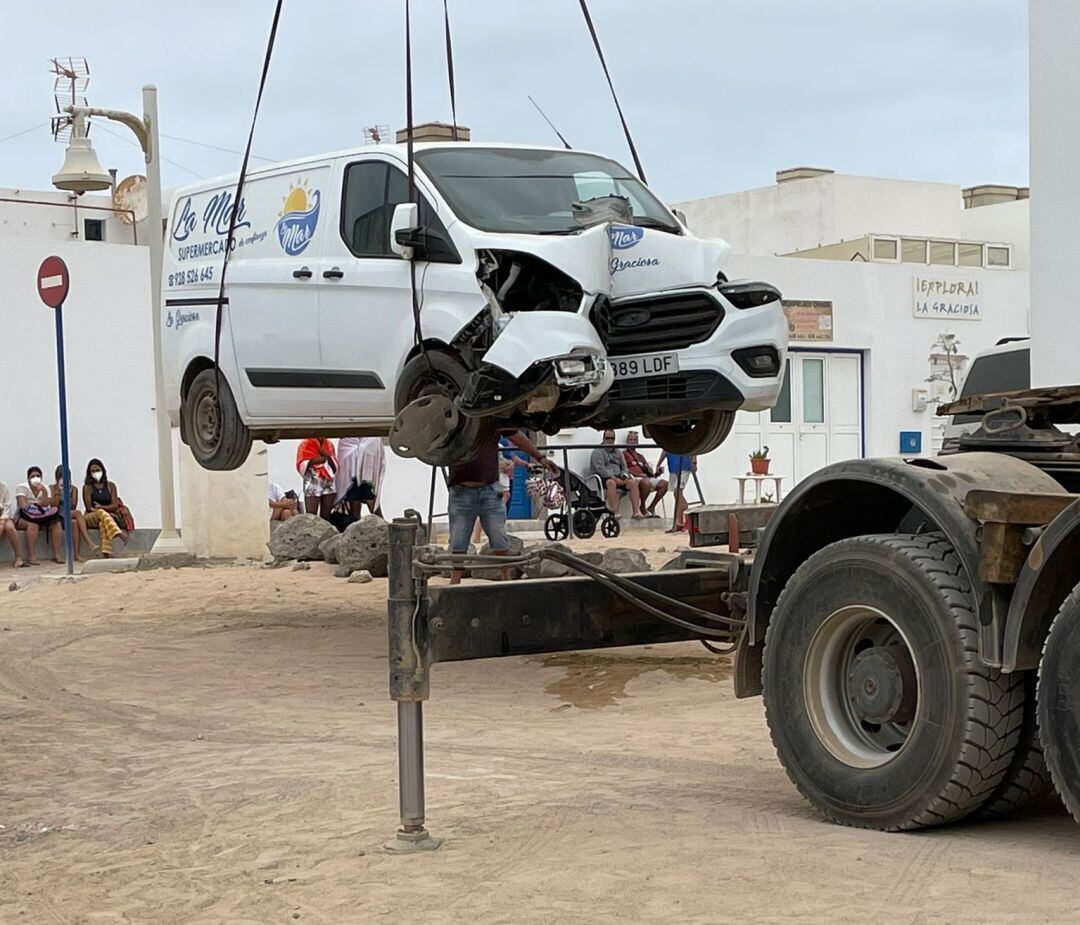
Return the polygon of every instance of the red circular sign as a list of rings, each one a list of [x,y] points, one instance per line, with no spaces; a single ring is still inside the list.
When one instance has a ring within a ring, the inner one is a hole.
[[[69,291],[69,274],[65,263],[59,256],[48,256],[40,265],[37,275],[37,281],[38,293],[44,304],[54,309],[62,305]]]

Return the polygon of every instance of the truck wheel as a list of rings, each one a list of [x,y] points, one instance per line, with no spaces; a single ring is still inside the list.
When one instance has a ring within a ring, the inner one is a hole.
[[[763,683],[767,721],[779,759],[799,791],[831,821],[892,832],[956,821],[984,804],[1003,779],[1016,750],[1023,711],[1022,679],[981,665],[977,652],[977,618],[968,580],[951,545],[940,534],[861,536],[836,542],[811,556],[787,582],[771,618],[765,641]]]
[[[1062,605],[1052,623],[1045,642],[1039,669],[1037,704],[1038,727],[1046,762],[1056,789],[1074,819],[1080,823],[1080,687],[1076,684],[1080,678],[1080,586],[1076,587]]]
[[[698,420],[678,423],[662,422],[646,425],[644,429],[645,435],[667,452],[679,455],[702,454],[708,453],[720,446],[728,436],[735,419],[735,412],[729,411],[710,410],[703,413]]]
[[[183,402],[184,428],[189,448],[199,465],[208,470],[222,471],[236,469],[246,460],[252,445],[252,436],[240,417],[233,394],[224,374],[214,369],[207,369],[199,373],[191,383]]]
[[[411,403],[421,398],[435,396],[454,400],[459,394],[469,371],[459,359],[442,350],[430,349],[425,354],[418,355],[406,363],[396,383],[394,399],[395,414],[399,415]],[[412,446],[409,453],[428,465],[445,466],[470,461],[482,450],[493,446],[497,441],[495,422],[490,418],[479,418],[456,414],[456,425],[451,433],[429,446]],[[399,422],[395,420],[395,432]]]
[[[1037,673],[1033,671],[1023,672],[1024,708],[1018,744],[1010,766],[1001,782],[980,811],[983,816],[1004,817],[1050,802],[1054,797],[1054,786],[1044,756],[1037,725]]]

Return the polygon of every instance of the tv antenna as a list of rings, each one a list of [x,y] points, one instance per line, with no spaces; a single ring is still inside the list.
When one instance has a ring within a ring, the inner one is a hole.
[[[366,144],[378,144],[382,143],[390,137],[390,129],[388,125],[382,124],[370,126],[363,128],[363,133]]]
[[[51,127],[54,140],[65,144],[69,142],[71,137],[72,115],[64,111],[67,106],[88,107],[86,95],[89,80],[90,70],[86,57],[58,57],[50,59],[50,68],[55,75],[54,84],[54,102],[57,114],[51,119]]]

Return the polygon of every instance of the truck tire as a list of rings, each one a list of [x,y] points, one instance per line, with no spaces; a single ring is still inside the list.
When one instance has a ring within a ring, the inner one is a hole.
[[[953,822],[982,807],[1004,778],[1017,747],[1024,703],[1022,679],[982,665],[977,654],[977,618],[968,579],[950,543],[939,534],[917,535],[893,534],[856,537],[833,543],[809,558],[787,582],[769,622],[764,649],[763,685],[767,721],[779,759],[798,790],[831,821],[890,832]]]
[[[1038,726],[1046,762],[1056,789],[1073,819],[1080,823],[1080,687],[1077,683],[1080,679],[1080,585],[1078,585],[1060,607],[1047,635],[1039,668],[1037,704]]]
[[[720,446],[728,436],[735,420],[735,411],[710,410],[703,413],[698,421],[674,424],[662,422],[650,424],[644,427],[645,435],[667,452],[679,455],[700,455],[710,452]]]
[[[979,814],[990,817],[1004,817],[1051,803],[1055,797],[1054,785],[1044,757],[1037,724],[1037,671],[1023,672],[1024,706],[1018,744],[1011,763],[1002,780]]]
[[[453,400],[459,395],[469,371],[458,358],[441,349],[428,349],[425,354],[418,354],[405,364],[395,386],[394,403],[395,415],[399,415],[408,405],[417,399],[428,396],[441,396]],[[497,441],[497,431],[494,419],[460,416],[458,429],[442,444],[419,449],[415,454],[424,463],[435,466],[446,466],[471,460],[483,449],[493,446]]]
[[[240,417],[233,394],[224,374],[214,369],[206,369],[199,373],[191,383],[183,402],[184,430],[190,450],[199,465],[208,470],[221,471],[237,469],[247,459],[252,445],[252,436]]]

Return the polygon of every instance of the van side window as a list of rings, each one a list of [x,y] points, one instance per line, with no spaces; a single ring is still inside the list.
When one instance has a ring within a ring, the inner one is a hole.
[[[384,162],[369,161],[350,165],[346,168],[342,201],[342,237],[352,253],[359,257],[375,257],[398,258],[390,248],[390,226],[396,205],[408,201],[407,177],[402,171]],[[429,246],[429,260],[458,263],[460,260],[441,221],[426,198],[420,195],[418,215],[421,226],[434,233]]]

